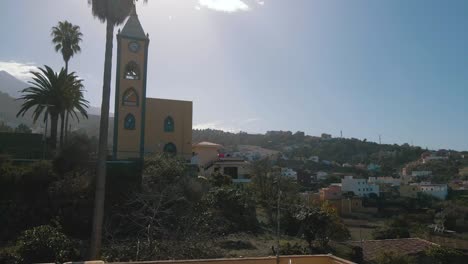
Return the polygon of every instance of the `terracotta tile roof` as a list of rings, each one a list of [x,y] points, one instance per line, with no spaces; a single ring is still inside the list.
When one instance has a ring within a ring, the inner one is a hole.
[[[384,252],[388,252],[392,251],[399,254],[406,255],[413,255],[421,252],[432,246],[438,245],[429,241],[418,238],[405,238],[401,239],[396,239],[374,240],[354,241],[347,242],[349,245],[363,247],[363,253],[365,261],[373,260]]]

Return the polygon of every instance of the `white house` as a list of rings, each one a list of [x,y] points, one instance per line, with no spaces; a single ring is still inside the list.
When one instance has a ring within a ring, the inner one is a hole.
[[[434,153],[430,153],[432,154],[427,156],[422,157],[422,162],[423,164],[427,163],[431,161],[438,160],[448,160],[448,157],[446,156],[438,156],[438,155]]]
[[[319,157],[317,156],[311,156],[311,158],[310,156],[308,160],[311,161],[318,163],[319,161]]]
[[[320,171],[316,173],[316,180],[323,180],[327,178],[328,177],[328,173],[323,171]]]
[[[398,178],[388,177],[369,177],[368,179],[368,183],[371,184],[376,184],[380,185],[383,184],[387,184],[393,186],[400,186],[401,182],[402,181]]]
[[[297,172],[290,168],[281,168],[281,176],[286,177],[293,178],[291,179],[297,180]]]
[[[379,196],[379,186],[376,184],[368,183],[367,179],[356,179],[352,177],[354,176],[346,176],[342,179],[341,183],[342,185],[342,192],[345,193],[352,192],[356,195],[360,197],[368,196],[372,193],[377,194],[375,195]]]
[[[421,192],[443,200],[445,200],[448,194],[448,189],[447,184],[434,184],[425,182],[421,182],[419,185],[419,191]]]

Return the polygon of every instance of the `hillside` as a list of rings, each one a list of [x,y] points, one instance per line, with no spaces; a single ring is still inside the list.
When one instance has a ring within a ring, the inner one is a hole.
[[[1,92],[5,93],[14,98],[18,98],[20,95],[22,90],[28,86],[28,84],[20,80],[19,80],[7,72],[5,71],[0,71],[0,92]]]
[[[21,107],[22,101],[17,99],[21,95],[20,91],[28,86],[28,84],[17,79],[15,77],[4,71],[0,71],[0,120],[9,126],[14,128],[15,127],[22,123],[32,128],[34,132],[43,132],[43,123],[38,120],[38,122],[34,123],[30,112],[26,113],[23,117],[15,117]],[[72,120],[71,123],[72,130],[79,130],[84,132],[91,136],[98,136],[99,126],[99,120],[100,108],[94,107],[90,107],[88,110],[89,119],[85,119],[81,118],[79,122]],[[109,123],[109,127],[113,128],[113,120],[112,113]],[[111,142],[113,129],[109,130],[110,138],[109,142]]]
[[[270,131],[265,134],[231,133],[218,130],[206,129],[204,130],[193,130],[193,142],[208,141],[218,143],[227,147],[239,145],[255,145],[270,149],[281,151],[287,156],[291,158],[308,158],[311,156],[319,156],[321,160],[335,161],[339,163],[350,163],[354,164],[361,163],[367,164],[372,163],[377,163],[383,166],[394,167],[402,166],[411,161],[418,159],[424,150],[420,147],[405,144],[401,145],[379,144],[353,138],[349,139],[345,138],[335,138],[327,139],[306,135],[302,132],[293,133],[289,131]]]

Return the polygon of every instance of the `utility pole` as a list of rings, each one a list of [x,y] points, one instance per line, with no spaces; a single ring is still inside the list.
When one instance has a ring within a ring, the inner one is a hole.
[[[276,251],[276,264],[279,264],[280,262],[280,199],[281,193],[280,186],[281,174],[282,173],[278,172],[277,189],[277,232]]]

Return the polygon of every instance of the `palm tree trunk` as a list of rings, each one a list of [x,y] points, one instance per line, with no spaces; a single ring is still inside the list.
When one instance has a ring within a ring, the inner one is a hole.
[[[92,230],[90,259],[95,260],[99,258],[100,254],[102,238],[102,227],[104,215],[105,188],[106,180],[106,163],[108,151],[107,149],[109,114],[110,92],[112,60],[113,36],[114,25],[113,21],[107,21],[106,36],[105,63],[104,67],[103,86],[100,125],[98,151],[97,174],[96,183],[95,202],[93,225],[93,230]]]
[[[50,131],[51,139],[51,146],[54,151],[56,148],[57,137],[58,123],[58,118],[59,118],[58,114],[56,114],[50,113],[51,121],[51,133]]]
[[[63,148],[64,129],[65,125],[65,115],[63,111],[60,115],[61,120],[60,137],[60,148]]]
[[[66,60],[65,63],[65,71],[68,75],[68,60]]]
[[[66,144],[68,139],[69,127],[68,128],[69,116],[69,112],[67,111],[65,122],[65,136],[64,143]]]

